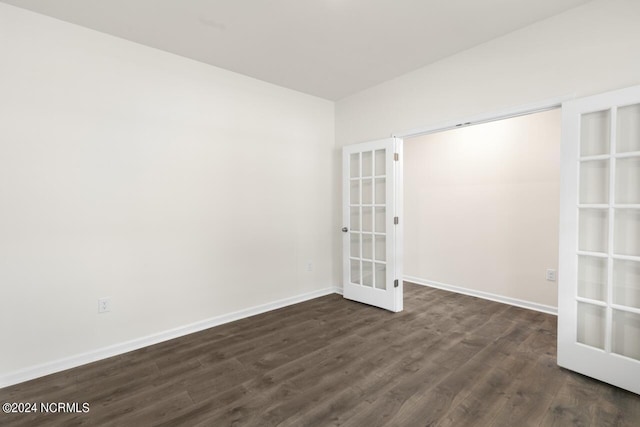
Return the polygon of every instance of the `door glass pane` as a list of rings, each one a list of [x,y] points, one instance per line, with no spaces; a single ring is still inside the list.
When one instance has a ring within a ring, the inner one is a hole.
[[[613,303],[631,307],[640,308],[640,262],[624,260],[614,260],[613,269]],[[638,338],[640,341],[640,334]]]
[[[604,349],[605,335],[605,308],[586,303],[578,302],[577,313],[577,341],[584,344],[597,348]]]
[[[640,204],[640,158],[636,157],[634,158],[622,158],[616,160],[615,202],[619,204]]]
[[[350,210],[350,230],[353,231],[360,231],[361,227],[360,226],[360,208],[356,207],[351,207]]]
[[[578,263],[578,296],[596,300],[605,301],[607,293],[606,291],[607,275],[607,259],[585,256],[579,256]]]
[[[375,287],[379,289],[385,289],[386,291],[386,265],[377,263],[375,265]]]
[[[364,261],[362,262],[363,272],[362,283],[364,286],[373,287],[373,263],[371,262]]]
[[[354,178],[359,177],[359,173],[360,155],[359,153],[352,153],[350,156],[350,177]]]
[[[357,284],[361,284],[360,273],[360,261],[358,260],[350,259],[350,263],[351,267],[350,276],[351,283]]]
[[[386,188],[386,182],[385,178],[377,178],[375,181],[375,203],[378,204],[385,204]]]
[[[375,232],[382,233],[384,233],[386,229],[386,211],[384,207],[376,207],[375,210]]]
[[[607,253],[608,245],[608,211],[604,209],[580,209],[579,216],[579,250],[582,251]]]
[[[618,310],[613,310],[613,317],[612,352],[635,359],[640,361],[640,315],[633,313],[625,312]]]
[[[640,151],[640,104],[636,104],[627,107],[619,108],[617,115],[618,119],[617,128],[617,140],[616,149],[618,153],[627,152]]]
[[[385,156],[386,150],[382,149],[383,150],[379,150],[375,151],[375,175],[377,176],[381,176],[385,175],[386,158]]]
[[[351,180],[350,183],[350,204],[354,205],[359,204],[360,200],[360,181],[358,180]]]
[[[356,259],[350,259],[349,262],[351,265],[351,283],[355,283],[357,285],[361,284],[360,279],[360,260]]]
[[[387,237],[378,235],[376,236],[375,237],[375,259],[378,261],[386,261],[386,238]]]
[[[373,204],[373,183],[372,179],[363,179],[362,182],[362,204]]]
[[[618,255],[623,255],[640,256],[640,210],[632,209],[618,209],[615,211],[614,238],[614,253]]]
[[[358,233],[349,233],[351,234],[350,239],[350,256],[353,258],[360,258],[360,234]]]
[[[362,176],[365,177],[370,177],[372,176],[373,168],[373,156],[372,152],[368,151],[369,152],[363,152],[362,155]]]
[[[606,110],[582,115],[581,120],[581,141],[580,156],[586,156],[608,154],[610,145],[610,111]]]
[[[362,231],[368,232],[372,232],[373,230],[373,208],[369,207],[363,207],[362,210]]]
[[[363,234],[362,239],[363,240],[362,247],[362,258],[365,259],[369,259],[369,260],[373,259],[373,235],[369,234]]]
[[[609,202],[609,160],[598,160],[596,161],[588,161],[580,163],[580,186],[579,203],[584,204],[604,204]]]

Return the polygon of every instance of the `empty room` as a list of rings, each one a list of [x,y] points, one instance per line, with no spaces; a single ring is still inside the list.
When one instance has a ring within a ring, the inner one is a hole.
[[[640,424],[640,4],[637,0],[385,1],[343,0],[248,2],[185,0],[0,0],[0,334],[0,426],[115,425],[463,426],[636,426]]]

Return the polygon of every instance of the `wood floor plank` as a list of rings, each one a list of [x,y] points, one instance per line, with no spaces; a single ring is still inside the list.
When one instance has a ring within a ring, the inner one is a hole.
[[[557,365],[554,356],[542,354],[526,373],[524,377],[519,379],[515,387],[512,391],[507,402],[493,422],[494,426],[540,426],[548,409],[559,390],[566,381],[566,376]],[[521,357],[519,352],[516,357]]]
[[[513,357],[507,357],[499,367],[492,367],[482,382],[468,385],[471,390],[464,400],[445,415],[440,423],[441,427],[471,427],[477,425],[496,425],[494,420],[509,401],[512,390],[516,385],[516,381],[521,380],[532,368],[524,359]]]
[[[345,422],[344,426],[351,426],[355,427],[364,425],[381,426],[386,425],[401,409],[408,399],[419,394],[424,394],[430,390],[444,378],[449,372],[430,361],[426,366],[416,372],[413,372],[408,375],[402,375],[394,381],[392,387],[383,389],[388,390],[381,396],[371,403],[371,408],[369,411],[357,413]]]
[[[155,425],[171,416],[174,412],[182,408],[192,406],[193,402],[185,390],[180,393],[165,395],[160,398],[155,400],[152,404],[142,405],[137,409],[127,414],[127,423],[132,426],[139,425],[143,426],[150,425]],[[107,427],[123,425],[120,420],[112,418],[109,420],[100,421],[100,425]]]
[[[554,316],[405,282],[405,312],[391,313],[331,295],[265,313],[0,390],[0,402],[89,402],[90,413],[26,414],[0,414],[0,426],[101,426],[105,425],[188,426],[234,425],[249,426],[477,426],[640,426],[640,396],[616,388],[556,366],[557,320]]]
[[[559,425],[570,423],[576,425],[599,426],[639,426],[640,414],[640,403],[639,396],[578,374],[574,374],[562,369],[567,374],[566,381],[552,402],[542,424],[547,425]]]

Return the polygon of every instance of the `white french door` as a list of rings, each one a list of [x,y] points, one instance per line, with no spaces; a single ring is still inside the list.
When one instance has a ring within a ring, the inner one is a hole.
[[[395,312],[403,311],[402,264],[402,226],[401,217],[402,199],[402,155],[402,139],[390,138],[381,140],[351,145],[343,148],[343,291],[345,298],[379,307]]]
[[[640,86],[571,101],[563,104],[563,127],[561,181],[560,256],[558,331],[558,365],[628,390],[640,394]]]

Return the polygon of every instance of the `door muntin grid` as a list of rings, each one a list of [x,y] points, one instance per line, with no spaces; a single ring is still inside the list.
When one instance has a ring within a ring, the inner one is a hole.
[[[349,282],[354,285],[385,291],[388,289],[387,266],[389,250],[389,242],[387,236],[388,205],[387,194],[388,177],[387,170],[388,153],[386,148],[353,153],[349,155],[349,221]]]
[[[576,307],[576,341],[581,344],[640,361],[640,103],[582,114],[578,166],[578,225]]]

